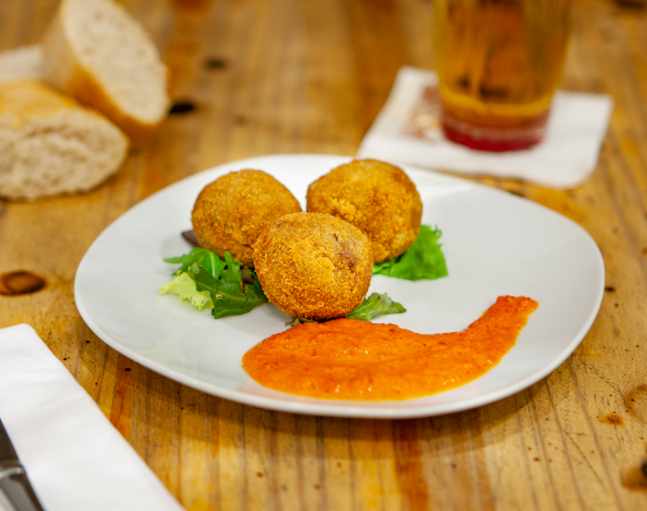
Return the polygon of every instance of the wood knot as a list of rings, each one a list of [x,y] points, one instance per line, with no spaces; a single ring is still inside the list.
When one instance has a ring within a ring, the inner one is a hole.
[[[205,69],[210,70],[217,70],[224,69],[229,65],[225,59],[216,57],[209,57],[204,60],[203,65]]]
[[[624,487],[631,490],[647,490],[647,460],[643,460],[639,467],[633,466],[628,468],[621,473],[621,482]]]
[[[641,384],[632,389],[624,395],[624,403],[626,411],[633,417],[644,423],[647,423],[647,384]]]
[[[196,110],[197,108],[196,104],[192,101],[188,100],[178,100],[172,104],[169,110],[169,115],[184,115],[192,112]]]
[[[623,425],[623,421],[622,417],[615,412],[612,412],[606,415],[598,417],[598,420],[603,423],[609,424],[614,426],[618,426]]]
[[[0,275],[0,295],[13,296],[34,293],[43,289],[46,285],[46,280],[38,275],[28,271],[22,270],[15,271],[9,272]]]

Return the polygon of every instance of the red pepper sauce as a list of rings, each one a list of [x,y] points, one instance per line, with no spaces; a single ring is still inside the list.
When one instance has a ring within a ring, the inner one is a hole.
[[[391,324],[380,324],[348,319],[339,319],[321,323],[306,323],[267,338],[246,353],[243,358],[243,367],[259,384],[284,392],[321,398],[360,400],[398,400],[423,396],[460,386],[480,376],[492,368],[514,344],[529,316],[538,306],[537,302],[527,297],[502,296],[477,320],[464,331],[438,334],[419,334]]]

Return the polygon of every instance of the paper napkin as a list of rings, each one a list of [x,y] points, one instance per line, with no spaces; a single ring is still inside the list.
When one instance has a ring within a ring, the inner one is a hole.
[[[605,134],[612,105],[611,99],[604,95],[558,92],[555,97],[544,141],[532,149],[502,153],[491,153],[474,150],[445,140],[439,122],[439,106],[436,75],[432,72],[406,67],[399,71],[388,101],[363,140],[357,157],[369,157],[405,163],[427,168],[448,170],[468,174],[487,174],[495,176],[519,178],[554,187],[573,187],[584,181],[595,167],[601,143]]]
[[[125,510],[177,511],[182,509],[133,449],[104,416],[96,404],[46,346],[31,327],[24,324],[0,330],[0,415],[39,498],[44,508],[50,511],[90,510],[94,511]]]

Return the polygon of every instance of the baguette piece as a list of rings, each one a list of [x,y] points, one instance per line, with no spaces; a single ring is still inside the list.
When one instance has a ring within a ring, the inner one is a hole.
[[[12,81],[20,79],[43,79],[43,59],[41,47],[38,45],[33,45],[0,52],[0,82]]]
[[[165,116],[169,105],[167,90],[167,71],[160,59],[158,51],[146,32],[122,7],[110,0],[62,0],[58,11],[43,40],[43,57],[45,79],[54,86],[76,98],[82,103],[99,111],[111,120],[136,142],[146,138]]]
[[[0,84],[0,196],[15,199],[32,199],[43,196],[89,190],[117,171],[125,157],[129,141],[118,128],[98,114],[80,106],[73,100],[36,81],[14,81]]]

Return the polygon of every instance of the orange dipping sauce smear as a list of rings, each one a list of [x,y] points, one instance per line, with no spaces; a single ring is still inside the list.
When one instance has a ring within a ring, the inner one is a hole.
[[[321,323],[305,323],[267,338],[246,353],[243,358],[243,367],[258,383],[276,390],[294,394],[330,399],[369,400],[398,400],[428,395],[459,386],[480,376],[492,368],[514,344],[529,316],[538,306],[538,302],[526,297],[502,296],[477,320],[464,331],[438,334],[419,334],[391,324],[377,324],[359,320],[339,319]]]

